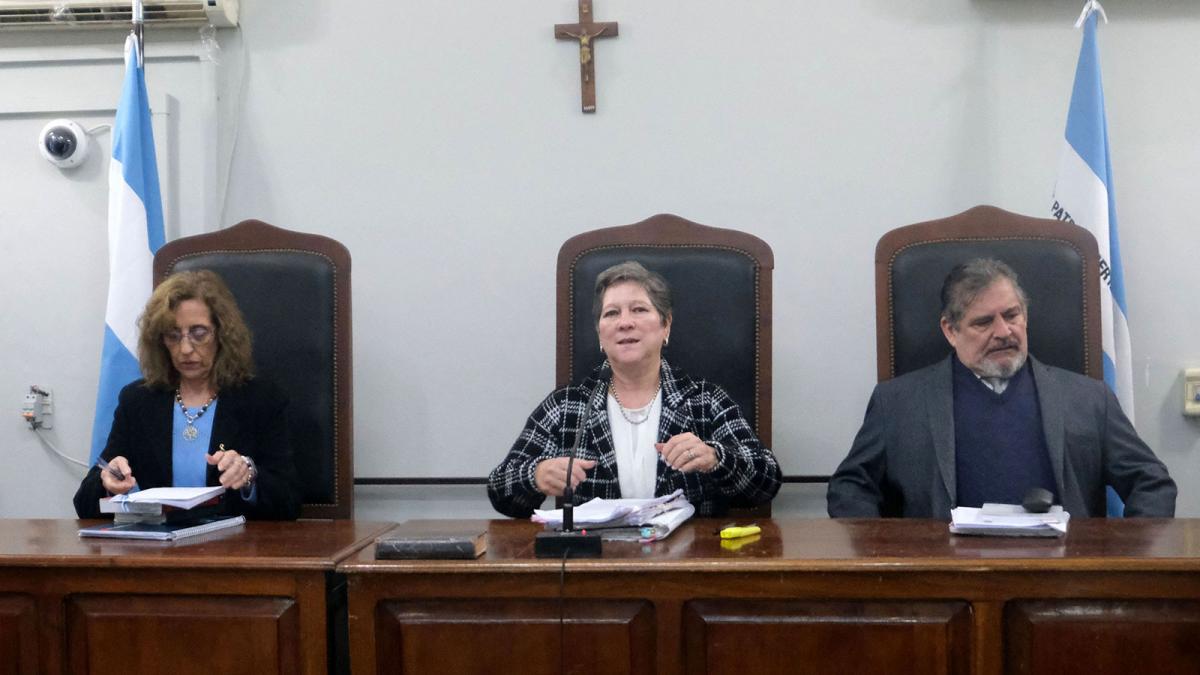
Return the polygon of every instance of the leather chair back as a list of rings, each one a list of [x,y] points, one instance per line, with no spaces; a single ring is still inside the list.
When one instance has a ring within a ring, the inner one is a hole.
[[[155,285],[176,271],[208,269],[220,274],[233,293],[253,335],[253,352],[257,375],[278,384],[289,395],[293,449],[303,488],[302,518],[351,518],[353,513],[353,445],[350,257],[346,247],[327,237],[290,231],[249,219],[225,230],[178,239],[164,245],[154,257]]]
[[[612,265],[633,259],[663,276],[671,287],[674,306],[670,345],[663,352],[667,359],[693,377],[711,380],[726,390],[737,403],[763,443],[771,447],[771,324],[773,255],[769,245],[751,234],[701,225],[673,215],[661,214],[632,225],[605,228],[571,237],[560,249],[557,272],[557,386],[581,382],[602,360],[592,307],[597,274]]]
[[[902,227],[885,234],[878,243],[875,256],[876,284],[878,380],[882,381],[929,365],[947,356],[951,349],[940,329],[941,285],[952,268],[975,257],[998,258],[1013,268],[1029,298],[1028,333],[1029,351],[1042,362],[1102,379],[1099,290],[1100,264],[1095,238],[1086,230],[1070,223],[1022,216],[989,206],[978,206],[956,216]]]

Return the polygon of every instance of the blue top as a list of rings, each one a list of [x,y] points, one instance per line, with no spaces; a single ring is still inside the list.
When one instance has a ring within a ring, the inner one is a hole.
[[[213,423],[216,415],[218,400],[213,400],[204,414],[192,423],[199,435],[194,440],[187,440],[183,434],[188,424],[177,402],[173,407],[172,454],[173,487],[202,487],[207,485],[207,451],[210,445]],[[197,412],[189,408],[189,413]]]

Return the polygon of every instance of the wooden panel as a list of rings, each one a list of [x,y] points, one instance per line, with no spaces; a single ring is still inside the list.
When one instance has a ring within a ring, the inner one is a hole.
[[[29,675],[37,672],[37,653],[35,617],[35,605],[31,596],[20,594],[0,594],[0,675]]]
[[[189,675],[287,673],[299,672],[300,631],[297,604],[289,598],[217,596],[82,595],[66,599],[68,673],[96,675],[111,673],[115,675],[150,674]]]
[[[705,600],[686,603],[684,609],[685,672],[691,675],[757,675],[811,673],[967,673],[969,669],[971,612],[967,603],[954,601],[865,602],[841,602]]]
[[[1200,673],[1200,602],[1188,600],[1028,600],[1009,603],[1005,610],[1006,670],[1010,673],[1054,673],[1058,675],[1085,673],[1091,675],[1141,673]]]
[[[424,674],[511,673],[530,675],[569,673],[573,675],[602,674],[607,675],[652,673],[655,653],[655,622],[653,606],[643,601],[597,600],[559,602],[554,600],[449,600],[387,601],[378,604],[376,615],[378,673]]]

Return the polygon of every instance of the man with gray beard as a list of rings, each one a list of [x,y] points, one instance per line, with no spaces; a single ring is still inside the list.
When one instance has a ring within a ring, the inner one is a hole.
[[[949,519],[952,507],[979,506],[986,502],[1018,504],[1032,487],[1048,490],[1065,510],[1077,517],[1100,517],[1106,514],[1105,485],[1112,485],[1124,502],[1126,516],[1173,517],[1177,490],[1164,465],[1137,434],[1104,382],[1039,362],[1027,352],[1027,298],[1011,268],[1000,260],[976,259],[954,268],[943,283],[941,328],[954,353],[938,363],[877,385],[851,450],[830,480],[826,505],[832,517],[900,516]]]

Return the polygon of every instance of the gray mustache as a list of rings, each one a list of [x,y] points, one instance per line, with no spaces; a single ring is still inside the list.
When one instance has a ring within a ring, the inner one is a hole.
[[[989,348],[989,353],[991,352],[1009,348],[1015,348],[1019,347],[1019,342],[1014,338],[1010,338]]]

